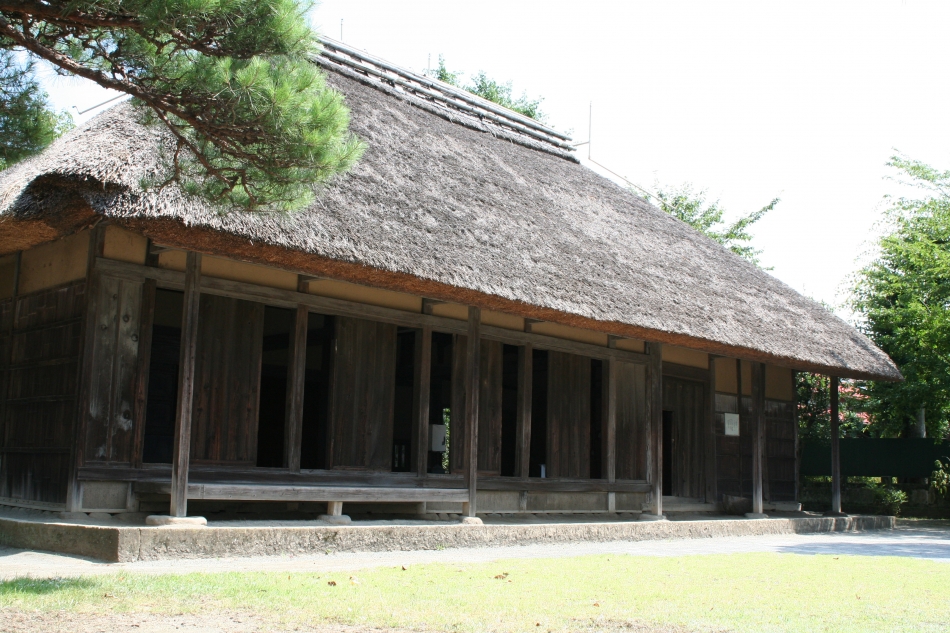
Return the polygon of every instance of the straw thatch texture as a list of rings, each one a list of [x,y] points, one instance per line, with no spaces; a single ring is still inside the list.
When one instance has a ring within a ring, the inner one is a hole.
[[[310,210],[290,215],[222,214],[173,190],[138,194],[140,178],[156,166],[156,132],[138,126],[129,107],[117,106],[53,144],[44,154],[0,173],[0,250],[10,252],[75,231],[101,215],[151,236],[155,241],[414,293],[622,335],[678,344],[717,353],[846,376],[900,379],[899,372],[887,356],[854,329],[812,301],[688,227],[553,149],[548,150],[495,131],[483,123],[339,70],[330,73],[330,82],[345,94],[352,111],[352,129],[367,142],[368,151],[353,171],[325,187]]]

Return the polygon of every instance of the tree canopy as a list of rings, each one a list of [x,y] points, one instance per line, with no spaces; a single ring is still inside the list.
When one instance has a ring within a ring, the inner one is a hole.
[[[882,434],[901,435],[914,425],[921,407],[925,410],[928,436],[946,437],[950,420],[950,171],[939,171],[925,164],[897,156],[889,162],[907,182],[921,191],[922,196],[892,198],[886,215],[887,231],[877,244],[877,256],[856,275],[852,307],[861,318],[863,331],[895,361],[906,379],[901,383],[871,382],[866,387],[868,405]]]
[[[309,60],[319,45],[305,18],[311,2],[291,0],[0,0],[0,50],[24,50],[61,71],[131,95],[145,122],[164,124],[173,140],[167,152],[167,173],[151,185],[177,184],[190,193],[201,195],[212,201],[252,209],[295,209],[307,204],[313,197],[313,185],[349,168],[364,148],[348,131],[349,114],[341,95],[325,85],[321,71]]]
[[[760,266],[759,255],[763,252],[754,248],[751,243],[753,238],[749,230],[751,226],[760,220],[779,203],[780,199],[776,198],[760,209],[743,216],[731,223],[724,220],[725,210],[720,206],[718,201],[709,203],[706,199],[706,191],[695,192],[689,183],[673,188],[654,187],[655,197],[647,196],[649,200],[658,206],[661,210],[686,223],[745,259]]]
[[[463,84],[461,72],[447,70],[443,55],[439,55],[437,68],[429,70],[427,74],[443,82],[463,89],[478,96],[540,122],[544,122],[546,117],[539,107],[543,99],[530,99],[524,91],[520,97],[514,97],[513,86],[512,82],[502,83],[488,77],[484,70],[477,73],[468,84]]]

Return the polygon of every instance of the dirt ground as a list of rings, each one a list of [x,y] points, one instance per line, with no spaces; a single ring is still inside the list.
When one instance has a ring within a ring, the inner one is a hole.
[[[114,614],[89,615],[65,612],[51,613],[29,612],[14,610],[0,610],[0,632],[7,633],[162,633],[170,631],[182,631],[188,633],[261,633],[268,632],[335,633],[420,633],[419,631],[357,627],[340,625],[332,626],[309,627],[305,625],[286,625],[262,619],[252,614],[218,611],[213,614],[199,615]],[[605,631],[620,633],[690,633],[690,629],[651,626],[634,622],[601,621],[578,623],[575,631],[582,632]]]

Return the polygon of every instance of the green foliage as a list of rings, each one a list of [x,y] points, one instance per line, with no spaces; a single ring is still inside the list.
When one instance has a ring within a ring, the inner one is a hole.
[[[902,507],[907,501],[907,494],[903,490],[884,484],[877,484],[869,486],[873,492],[876,512],[887,515],[894,516],[899,516]]]
[[[757,266],[761,265],[758,258],[762,251],[755,249],[751,244],[752,236],[749,230],[751,226],[760,220],[779,203],[780,199],[776,198],[757,211],[752,212],[730,223],[724,220],[725,211],[718,202],[707,203],[705,191],[694,192],[691,185],[687,184],[674,188],[655,187],[655,197],[646,197],[664,211],[689,225]]]
[[[904,435],[914,426],[921,406],[925,408],[928,437],[945,437],[950,426],[950,172],[940,172],[920,162],[894,157],[889,164],[924,194],[917,198],[893,198],[887,216],[889,231],[879,240],[877,257],[857,274],[851,306],[862,318],[863,331],[894,360],[905,378],[904,383],[872,382],[867,385],[868,407],[883,433],[893,436]]]
[[[451,410],[448,408],[444,408],[442,412],[442,417],[445,428],[445,450],[442,454],[441,463],[444,473],[450,473],[450,451]]]
[[[56,113],[49,107],[47,94],[40,88],[35,78],[33,62],[28,59],[21,61],[16,52],[8,49],[0,49],[0,170],[39,152],[60,135],[72,127],[72,118],[66,113]]]
[[[0,41],[5,49],[19,47],[67,72],[132,95],[145,121],[164,123],[174,140],[167,152],[167,171],[147,184],[161,186],[177,183],[186,191],[218,203],[251,209],[291,210],[305,205],[313,199],[313,185],[348,169],[359,156],[364,146],[347,132],[349,116],[341,95],[326,86],[321,71],[309,60],[319,45],[304,16],[312,4],[295,0],[74,0],[70,2],[26,3],[0,1]]]
[[[799,437],[804,441],[827,441],[831,439],[830,420],[830,378],[823,375],[804,372],[796,372],[796,401],[799,430]],[[839,427],[841,436],[853,438],[869,436],[875,431],[865,410],[866,397],[858,388],[854,381],[842,380],[839,389]]]
[[[475,75],[470,83],[463,85],[461,72],[448,70],[443,56],[439,54],[438,67],[427,72],[428,76],[462,89],[497,104],[543,123],[546,117],[539,107],[543,99],[530,99],[524,91],[520,97],[513,97],[513,82],[502,83],[488,77],[486,73],[482,71]]]
[[[946,458],[942,458],[935,461],[934,468],[930,478],[930,486],[937,496],[942,499],[950,498],[950,459]]]

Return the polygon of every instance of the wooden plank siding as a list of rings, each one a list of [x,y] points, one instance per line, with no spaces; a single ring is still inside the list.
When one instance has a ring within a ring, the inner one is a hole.
[[[548,358],[547,460],[547,477],[589,478],[591,473],[590,456],[591,434],[591,358],[558,352],[550,352]]]
[[[65,504],[78,401],[82,320],[86,303],[86,281],[82,280],[7,300],[0,304],[0,325],[2,333],[3,358],[9,358],[9,364],[3,368],[3,418],[0,423],[0,497],[15,502]]]
[[[672,437],[665,437],[663,441],[672,443],[672,456],[673,462],[669,469],[672,474],[671,490],[673,495],[691,498],[702,498],[705,492],[704,468],[705,424],[706,417],[705,402],[705,387],[704,383],[664,376],[663,385],[663,410],[672,412]]]
[[[390,471],[392,467],[392,446],[397,328],[393,325],[346,317],[338,317],[336,323],[331,389],[330,420],[327,464],[330,468]]]
[[[203,294],[200,299],[195,367],[191,440],[191,461],[195,463],[208,462],[254,465],[257,453],[259,389],[261,365],[264,305],[259,303]]]
[[[611,361],[615,364],[616,378],[616,455],[615,478],[619,480],[647,480],[647,431],[648,427],[647,386],[647,369],[644,365],[615,361]]]
[[[503,344],[495,341],[482,340],[480,347],[478,434],[478,471],[487,475],[500,475],[501,467],[503,372]],[[465,384],[466,376],[468,336],[458,335],[454,337],[452,367],[452,396],[450,433],[450,473],[463,473],[467,464],[468,449],[465,418],[466,396]]]

